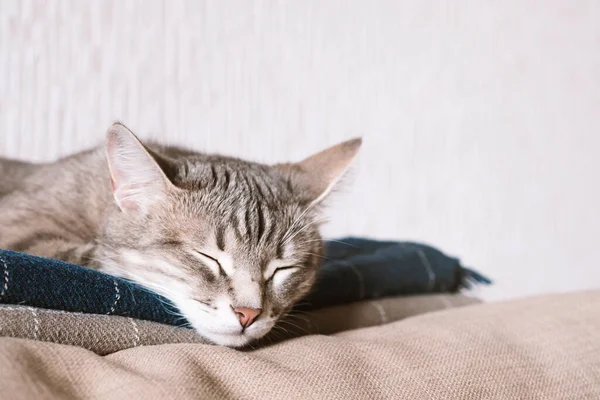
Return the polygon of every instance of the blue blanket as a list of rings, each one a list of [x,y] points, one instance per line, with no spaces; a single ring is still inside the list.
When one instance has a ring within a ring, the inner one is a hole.
[[[298,303],[297,309],[309,310],[367,299],[403,295],[448,292],[455,292],[474,283],[490,284],[489,280],[476,272],[462,266],[457,259],[447,256],[438,250],[424,244],[380,241],[355,238],[345,238],[339,241],[329,241],[326,245],[326,259],[320,270],[316,284],[310,294]],[[118,315],[182,326],[186,323],[168,300],[129,281],[86,268],[62,262],[4,250],[0,250],[0,303],[15,304],[73,312]]]

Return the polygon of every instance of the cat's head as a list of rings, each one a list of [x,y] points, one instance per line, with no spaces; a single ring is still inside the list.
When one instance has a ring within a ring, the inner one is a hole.
[[[351,140],[325,150],[298,163],[265,165],[220,156],[202,155],[166,148],[157,151],[154,146],[146,147],[122,124],[114,124],[107,134],[106,151],[114,199],[109,207],[99,246],[98,258],[104,271],[131,279],[171,300],[196,330],[204,337],[217,344],[236,347],[245,345],[269,332],[279,318],[310,290],[321,260],[323,247],[318,228],[321,221],[319,206],[348,168],[360,147],[360,139]]]

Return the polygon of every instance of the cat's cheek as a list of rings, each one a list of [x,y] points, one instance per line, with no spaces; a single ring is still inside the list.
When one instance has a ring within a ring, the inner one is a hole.
[[[239,323],[232,312],[223,314],[222,309],[223,301],[216,301],[214,307],[205,306],[192,299],[184,298],[175,299],[171,297],[171,300],[196,331],[204,337],[206,332],[210,332],[219,333],[224,332],[237,333],[239,329]]]

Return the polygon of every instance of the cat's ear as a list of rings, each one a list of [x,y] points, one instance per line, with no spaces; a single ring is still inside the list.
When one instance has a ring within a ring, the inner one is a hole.
[[[115,201],[121,210],[128,213],[133,212],[146,213],[151,206],[163,200],[172,185],[161,168],[148,150],[128,128],[118,122],[109,127],[106,138],[106,152],[111,178],[112,189]]]
[[[280,164],[276,166],[284,175],[288,179],[294,190],[299,194],[307,197],[310,202],[315,203],[321,202],[332,190],[349,169],[361,146],[362,142],[362,138],[356,138],[341,143],[326,149],[309,157],[298,163],[284,164]]]

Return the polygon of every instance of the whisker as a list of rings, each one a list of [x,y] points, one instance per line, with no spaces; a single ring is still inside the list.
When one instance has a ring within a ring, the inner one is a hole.
[[[315,239],[311,240],[307,240],[299,243],[299,245],[301,245],[316,242],[325,242],[323,243],[331,242],[340,244],[359,249],[360,247],[350,243],[344,242],[339,240],[327,239]]]
[[[276,325],[279,329],[283,331],[284,337],[288,337],[290,336],[290,332],[284,327],[280,325]],[[281,322],[280,320],[279,322]]]
[[[312,202],[292,223],[284,235],[282,239],[283,243],[287,243],[286,239],[287,239],[288,234],[294,229],[296,225],[307,212],[311,209],[312,205]]]
[[[282,323],[285,323],[301,331],[301,333],[303,333],[308,335],[311,333],[306,328],[302,327],[301,326],[290,321],[284,320],[279,321]]]
[[[313,256],[329,261],[335,261],[335,260],[326,256],[325,256],[310,252],[302,252],[299,254],[304,255],[308,255]]]
[[[293,232],[290,236],[286,238],[284,236],[283,244],[287,244],[288,243],[296,237],[302,232],[308,228],[328,221],[329,220],[328,218],[323,216],[323,217],[314,220],[306,221],[306,224],[302,226],[297,230]],[[287,231],[290,232],[292,231]]]
[[[309,326],[310,324],[310,320],[308,317],[300,315],[293,314],[289,314],[285,317],[288,318],[295,318],[308,324]]]

